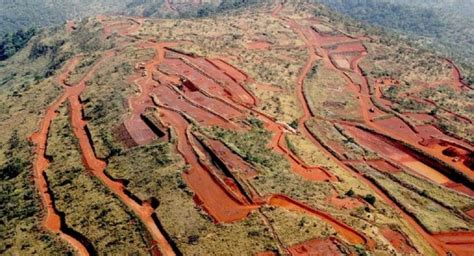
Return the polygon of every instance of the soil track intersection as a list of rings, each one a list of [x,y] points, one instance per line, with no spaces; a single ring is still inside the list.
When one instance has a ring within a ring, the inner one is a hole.
[[[379,153],[380,157],[377,164],[365,159],[359,161],[393,173],[405,171],[419,175],[441,185],[470,196],[474,195],[472,184],[474,177],[471,169],[460,161],[452,163],[453,157],[467,159],[472,148],[464,142],[440,133],[445,141],[434,139],[421,131],[431,128],[413,126],[407,116],[398,115],[384,121],[375,121],[379,115],[392,114],[379,107],[371,96],[368,80],[358,64],[368,52],[363,44],[364,38],[350,37],[344,34],[330,35],[318,32],[315,21],[293,19],[280,14],[285,7],[281,2],[270,14],[286,24],[305,42],[308,58],[295,83],[295,94],[303,108],[303,115],[299,118],[297,130],[258,110],[259,99],[246,87],[252,78],[223,59],[192,55],[177,51],[172,47],[182,44],[192,44],[192,42],[156,42],[152,40],[143,40],[134,43],[144,49],[154,49],[155,57],[144,63],[138,64],[133,83],[138,89],[138,93],[128,99],[129,114],[123,120],[123,126],[135,145],[147,145],[163,137],[142,117],[151,109],[156,110],[155,115],[166,128],[174,132],[176,139],[175,148],[189,167],[182,175],[188,186],[193,191],[195,204],[201,208],[217,223],[233,223],[247,218],[251,212],[258,212],[270,230],[274,230],[260,208],[271,206],[305,214],[319,218],[334,228],[344,243],[373,250],[376,244],[367,234],[324,211],[307,205],[286,195],[276,194],[262,195],[248,182],[259,175],[258,168],[245,160],[222,142],[197,131],[195,127],[218,127],[235,131],[245,131],[252,128],[246,119],[251,116],[261,121],[265,130],[273,134],[268,147],[288,161],[292,172],[306,180],[331,184],[334,196],[339,178],[324,166],[309,166],[284,143],[285,134],[301,134],[345,170],[364,182],[386,203],[400,213],[404,220],[440,254],[453,252],[457,255],[468,255],[470,246],[474,245],[472,232],[449,232],[434,234],[430,233],[384,191],[361,173],[353,169],[350,161],[342,161],[333,155],[314,135],[308,126],[308,120],[314,118],[304,87],[309,73],[317,61],[342,75],[348,84],[348,90],[357,96],[360,111],[364,121],[360,123],[353,123],[342,120],[330,120],[335,124],[340,124],[364,147]],[[102,56],[77,84],[65,85],[68,76],[80,60],[81,56],[73,57],[56,80],[64,87],[64,93],[47,110],[40,125],[39,131],[30,137],[36,146],[34,170],[35,181],[46,211],[44,227],[53,232],[57,233],[82,255],[90,255],[87,247],[80,239],[64,231],[64,223],[60,218],[49,191],[45,173],[49,160],[45,153],[49,128],[61,104],[68,102],[70,106],[70,120],[82,153],[84,166],[128,207],[142,222],[163,255],[179,255],[159,223],[159,218],[149,200],[137,201],[122,182],[116,181],[104,172],[108,162],[97,158],[83,114],[83,106],[79,98],[98,66],[102,65],[117,52],[111,49]],[[280,250],[292,255],[301,255],[316,248],[335,255],[342,252],[334,245],[342,242],[332,237],[323,241],[316,240],[293,247],[281,246]],[[128,19],[124,23],[110,24],[104,23],[104,37],[114,33],[127,38],[135,34],[143,23],[144,19]],[[383,233],[392,244],[403,252],[416,252],[403,233],[387,228]],[[351,205],[368,208],[365,203],[355,199],[348,199],[347,203],[340,201],[343,207]],[[450,156],[444,153],[448,147],[454,148],[458,155]],[[453,77],[458,84],[461,76],[458,69],[454,68]],[[460,171],[454,180],[446,173],[453,169]],[[351,76],[358,76],[362,82],[358,84],[352,80]],[[440,172],[438,167],[444,163],[448,171]],[[335,197],[325,202],[338,206]],[[430,161],[419,156],[431,156]],[[269,46],[257,47],[263,51]],[[459,84],[459,88],[467,89],[465,85]]]

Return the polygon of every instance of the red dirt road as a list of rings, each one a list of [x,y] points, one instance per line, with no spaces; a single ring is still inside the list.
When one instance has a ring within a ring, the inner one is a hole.
[[[165,255],[175,255],[173,250],[158,228],[152,217],[154,210],[150,205],[146,204],[140,205],[125,194],[123,184],[110,179],[103,171],[106,167],[106,163],[96,158],[93,148],[86,132],[86,123],[83,119],[82,112],[82,105],[79,99],[79,96],[85,88],[86,81],[90,80],[98,67],[115,54],[112,50],[105,54],[86,74],[77,85],[70,86],[64,85],[65,90],[64,94],[49,107],[41,123],[40,131],[32,136],[32,141],[37,144],[36,155],[36,161],[34,166],[35,172],[35,181],[47,211],[45,226],[53,232],[59,233],[66,240],[82,255],[88,255],[87,249],[76,239],[60,231],[61,224],[59,217],[55,211],[53,204],[44,175],[48,161],[45,156],[45,148],[47,144],[47,135],[50,125],[56,114],[57,108],[68,99],[70,106],[71,124],[73,128],[74,135],[78,139],[85,167],[91,171],[96,177],[116,195],[120,198],[123,203],[132,209],[135,213],[142,221]],[[64,82],[67,75],[74,67],[78,63],[77,58],[73,58],[70,63],[66,66],[65,70],[58,78],[59,81]]]
[[[246,87],[245,83],[252,81],[245,73],[221,59],[210,59],[185,54],[171,49],[176,43],[157,43],[153,41],[140,41],[143,48],[155,49],[155,57],[141,66],[142,76],[134,80],[140,92],[129,99],[130,115],[125,118],[124,126],[135,143],[142,146],[159,138],[140,117],[148,108],[158,106],[160,120],[175,132],[177,139],[177,150],[190,167],[182,176],[195,195],[194,200],[218,223],[229,223],[242,220],[265,204],[284,208],[317,217],[331,225],[344,240],[354,245],[365,245],[370,251],[376,244],[365,235],[328,214],[283,195],[268,195],[265,202],[254,188],[250,188],[250,196],[243,190],[239,179],[251,179],[259,174],[256,170],[219,141],[208,140],[207,150],[191,130],[193,123],[205,126],[217,126],[228,129],[242,131],[250,127],[243,121],[251,112],[264,123],[264,128],[274,134],[268,146],[288,160],[292,171],[306,179],[321,182],[338,182],[337,178],[324,168],[308,165],[289,150],[284,140],[285,134],[295,132],[292,128],[255,109],[259,101]],[[280,18],[302,38],[307,48],[308,59],[296,82],[296,95],[303,107],[303,115],[298,122],[298,130],[338,164],[364,182],[392,207],[440,254],[450,251],[460,255],[468,255],[473,244],[473,232],[429,234],[409,215],[401,209],[377,187],[360,174],[354,172],[320,145],[306,126],[306,122],[313,117],[303,90],[305,79],[317,60],[322,59],[325,64],[344,75],[348,83],[349,93],[357,95],[364,124],[377,131],[397,138],[445,161],[453,158],[441,153],[446,149],[436,146],[419,144],[421,133],[401,116],[391,119],[374,122],[373,118],[386,112],[377,108],[370,98],[367,79],[358,65],[367,52],[361,42],[362,38],[355,38],[344,35],[322,35],[308,24],[302,25],[297,20],[279,16],[285,4],[279,3],[270,15]],[[78,83],[70,86],[66,84],[69,74],[79,62],[80,56],[71,59],[56,80],[65,87],[64,94],[51,104],[41,122],[39,131],[32,135],[31,139],[36,145],[34,169],[34,176],[46,213],[44,224],[47,229],[60,235],[81,255],[89,255],[87,248],[77,239],[62,231],[64,224],[54,206],[45,175],[49,160],[45,154],[49,128],[60,106],[68,100],[70,108],[70,119],[74,134],[78,140],[85,167],[120,199],[141,220],[164,255],[175,255],[175,251],[160,230],[153,207],[147,201],[140,203],[131,198],[122,183],[115,181],[105,173],[107,163],[97,158],[87,131],[87,123],[84,119],[80,95],[86,87],[86,82],[92,78],[97,68],[116,53],[110,50],[92,67]],[[364,146],[440,184],[452,184],[449,178],[371,133],[344,123],[346,129]],[[304,255],[315,253],[339,255],[335,240],[312,240],[305,243],[287,248],[292,255]],[[129,37],[138,31],[144,20],[138,19],[111,21],[102,16],[105,36],[115,33],[122,37]],[[392,230],[383,230],[382,234],[402,253],[410,253],[415,251],[403,235]],[[326,202],[337,207],[359,207],[364,205],[362,201],[339,199],[335,189]],[[238,171],[239,178],[224,173],[208,156],[211,150],[232,171]],[[357,86],[347,72],[361,77],[362,84]],[[454,65],[453,78],[461,84],[461,75]],[[374,163],[378,167],[392,171],[385,163]],[[253,45],[263,51],[268,46],[258,43]]]
[[[196,195],[196,201],[214,218],[216,222],[222,222],[226,223],[240,220],[246,218],[250,212],[259,207],[250,205],[249,203],[242,200],[242,195],[235,196],[226,188],[225,184],[218,182],[216,177],[213,173],[212,166],[205,164],[202,160],[197,157],[198,153],[191,140],[195,140],[191,134],[187,131],[189,125],[181,116],[169,110],[161,108],[160,111],[163,122],[174,128],[178,139],[177,148],[179,152],[191,168],[184,173],[184,177],[187,183]]]
[[[335,157],[323,147],[319,143],[312,135],[307,128],[305,122],[312,117],[308,103],[304,94],[303,86],[305,78],[319,56],[316,55],[316,48],[332,43],[352,41],[350,39],[338,38],[331,38],[314,35],[317,34],[313,29],[309,33],[307,29],[303,28],[295,21],[288,18],[282,18],[303,39],[308,49],[308,60],[298,77],[297,84],[296,94],[303,106],[304,115],[299,121],[299,126],[304,135],[309,138],[312,142],[328,155],[342,167],[347,170],[353,173],[361,180],[374,190],[385,201],[401,214],[406,221],[411,224],[414,229],[425,238],[426,241],[441,255],[443,255],[450,251],[457,253],[462,253],[457,248],[440,240],[428,233],[408,214],[404,212],[389,198],[382,191],[361,175],[354,172]],[[366,123],[370,123],[369,112],[368,102],[361,96],[359,96],[360,102],[362,106],[364,119]],[[352,90],[357,94],[364,93],[364,92],[368,94],[368,87]],[[327,59],[328,55],[323,52],[325,51],[318,51],[323,53],[323,57],[326,63],[332,63]],[[357,73],[361,75],[361,70],[357,67]],[[355,87],[351,80],[351,88]]]

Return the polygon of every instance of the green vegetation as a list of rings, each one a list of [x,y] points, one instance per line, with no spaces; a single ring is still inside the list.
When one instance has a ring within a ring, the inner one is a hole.
[[[31,154],[32,149],[26,141],[17,134],[19,133],[15,130],[10,133],[7,133],[8,141],[0,144],[1,149],[8,160],[4,163],[0,164],[0,190],[2,191],[0,195],[0,213],[2,226],[0,224],[0,254],[4,255],[35,254],[62,255],[72,252],[67,245],[58,237],[45,231],[41,225],[43,215],[41,207],[41,200],[38,196],[35,188],[31,181],[32,177]]]
[[[146,231],[141,225],[139,220],[132,214],[128,210],[106,187],[84,169],[77,141],[73,134],[66,107],[64,106],[52,124],[49,135],[47,153],[53,160],[46,172],[52,194],[55,199],[55,205],[57,209],[65,214],[65,224],[86,238],[100,255],[115,254],[146,254],[147,244],[144,239]]]
[[[470,27],[474,20],[471,14],[474,10],[472,4],[467,1],[462,0],[448,1],[432,1],[428,2],[420,0],[411,1],[385,0],[366,0],[362,1],[342,0],[338,1],[324,0],[317,0],[317,2],[322,2],[335,10],[343,13],[355,19],[386,29],[391,29],[403,32],[413,36],[423,45],[428,48],[434,47],[446,54],[450,55],[463,62],[471,64],[474,59],[474,45],[472,40],[474,33]]]
[[[330,236],[337,235],[337,233],[330,225],[318,218],[301,213],[289,211],[281,208],[271,207],[263,207],[262,211],[272,224],[276,232],[279,236],[284,244],[289,246],[301,243],[313,239],[325,239]]]
[[[371,194],[368,194],[363,197],[365,201],[372,205],[374,205],[376,201],[376,200],[375,196]]]
[[[153,54],[153,50],[146,50],[133,47],[126,47],[120,54],[107,60],[108,65],[100,65],[91,80],[87,82],[87,87],[81,97],[85,102],[84,107],[85,118],[89,119],[89,128],[92,135],[97,156],[104,159],[112,155],[117,154],[125,148],[116,138],[115,130],[123,121],[123,117],[128,111],[126,104],[128,98],[133,94],[135,87],[131,83],[127,82],[128,77],[132,74],[134,65],[140,62],[152,58]],[[92,55],[85,58],[73,73],[76,81],[95,64],[91,63],[93,59],[101,59]],[[81,67],[83,62],[85,67]]]
[[[382,188],[389,196],[393,200],[403,209],[414,216],[425,228],[431,232],[443,232],[459,230],[470,230],[474,229],[473,223],[465,219],[461,216],[447,208],[437,203],[432,200],[421,195],[391,179],[386,175],[377,171],[366,165],[360,164],[353,165],[354,166],[376,184]],[[365,199],[368,199],[366,195]]]
[[[310,109],[315,116],[328,119],[341,119],[345,120],[358,121],[362,120],[361,113],[357,98],[348,87],[348,82],[336,71],[326,66],[322,63],[318,62],[313,69],[316,67],[317,73],[306,78],[304,89],[304,93]]]
[[[132,0],[65,0],[67,1],[59,0],[48,1],[42,0],[25,0],[20,2],[16,1],[10,1],[2,0],[0,3],[2,7],[0,11],[0,34],[17,31],[17,30],[32,27],[42,27],[60,24],[69,19],[76,19],[95,15],[101,13],[114,12],[118,12],[124,9],[127,3],[134,1]]]
[[[251,130],[244,133],[226,130],[214,127],[206,132],[210,135],[220,140],[245,160],[256,166],[259,171],[259,175],[251,181],[260,193],[264,195],[279,194],[285,194],[293,198],[322,207],[318,202],[322,202],[331,192],[331,188],[330,184],[321,182],[311,182],[292,172],[288,162],[283,156],[276,153],[267,146],[272,135],[268,131],[254,126]]]
[[[0,61],[5,60],[12,56],[17,52],[25,47],[28,42],[37,32],[37,30],[33,28],[26,30],[20,30],[14,33],[9,33],[4,35],[0,40]]]
[[[249,75],[253,83],[245,85],[262,101],[258,108],[297,129],[302,110],[294,93],[297,77],[307,58],[305,45],[282,19],[271,17],[268,12],[275,6],[273,2],[260,11],[253,8],[241,8],[258,1],[218,1],[196,8],[189,4],[180,4],[165,10],[161,0],[116,1],[111,11],[119,10],[128,3],[133,13],[164,17],[192,16],[201,18],[188,20],[150,19],[144,23],[137,38],[104,37],[102,24],[95,18],[82,19],[71,33],[60,27],[36,31],[30,35],[28,31],[8,35],[1,41],[4,60],[0,62],[0,123],[5,132],[0,135],[0,197],[1,215],[0,255],[63,255],[72,253],[64,241],[44,230],[41,225],[43,211],[31,179],[32,146],[27,140],[37,127],[45,108],[63,91],[53,77],[72,55],[82,54],[81,60],[69,79],[69,83],[77,83],[112,48],[114,55],[98,66],[81,97],[84,105],[84,113],[97,156],[108,160],[107,174],[125,184],[128,190],[140,200],[150,200],[156,208],[156,215],[170,239],[184,255],[240,254],[245,255],[278,250],[272,233],[274,229],[285,245],[292,245],[313,238],[327,238],[335,233],[325,222],[307,215],[267,206],[253,212],[247,218],[233,223],[217,224],[194,202],[192,190],[187,186],[182,173],[189,168],[175,150],[176,138],[126,149],[117,138],[116,129],[128,115],[127,99],[136,92],[132,79],[135,64],[153,58],[154,50],[141,48],[140,39],[153,38],[159,41],[185,41],[200,42],[180,45],[177,49],[212,58],[223,58]],[[301,134],[284,134],[288,148],[309,165],[323,167],[339,178],[335,183],[309,181],[294,173],[287,159],[268,146],[272,136],[258,118],[250,117],[245,121],[253,127],[249,131],[239,132],[216,128],[192,127],[205,135],[219,140],[256,168],[258,176],[240,181],[252,185],[260,195],[284,194],[329,214],[362,232],[377,242],[373,255],[386,253],[390,247],[381,237],[379,228],[391,225],[407,234],[421,254],[430,255],[431,250],[400,216],[351,171],[344,168]],[[47,175],[57,208],[64,214],[67,226],[87,238],[98,254],[148,254],[147,233],[133,214],[90,173],[83,167],[80,154],[67,117],[67,108],[63,105],[50,130],[47,153],[53,157]],[[472,101],[472,93],[457,94],[443,85],[413,94],[437,102],[438,107],[429,107],[402,96],[407,91],[451,76],[450,65],[433,53],[418,49],[398,35],[387,36],[373,28],[347,22],[338,16],[322,12],[327,16],[327,31],[331,31],[329,24],[342,31],[371,37],[365,42],[369,53],[361,64],[373,87],[375,77],[389,76],[402,81],[402,86],[387,92],[396,104],[397,111],[429,111],[445,129],[469,138],[468,131],[457,131],[446,109],[471,117],[470,109],[464,103]],[[461,212],[472,208],[472,200],[419,178],[401,173],[395,177],[362,168],[363,173],[386,189],[387,194],[432,231],[445,231],[457,229],[474,229]],[[317,117],[361,121],[356,98],[346,87],[345,79],[320,65],[315,65],[308,76],[306,93]],[[375,159],[375,154],[364,149],[340,127],[315,118],[307,123],[310,129],[327,149],[335,148],[339,159]],[[302,12],[313,14],[320,7],[308,8],[306,1],[288,2],[282,14],[294,17],[301,23]],[[364,198],[371,206],[348,209],[328,202],[335,200],[350,201]],[[98,0],[80,1],[84,7],[75,11],[74,17],[95,13]],[[248,48],[248,42],[265,41],[271,45],[265,50]],[[52,11],[73,8],[66,0],[55,7],[42,5]],[[45,23],[52,24],[56,18],[47,16]],[[111,17],[106,19],[124,22],[122,17]],[[223,10],[227,15],[213,16]],[[355,248],[361,254],[365,253],[363,248]]]
[[[337,158],[342,159],[356,160],[358,159],[371,158],[375,157],[375,154],[365,149],[356,143],[354,139],[346,134],[341,127],[337,127],[328,121],[312,119],[306,122],[310,131],[321,144],[327,149],[331,151]]]
[[[159,203],[156,213],[161,223],[172,240],[183,255],[210,255],[224,252],[230,254],[250,255],[256,252],[272,250],[276,250],[276,246],[268,229],[261,218],[257,213],[253,213],[245,219],[234,223],[215,225],[209,216],[201,209],[197,207],[193,199],[193,194],[182,177],[182,172],[188,168],[172,149],[173,145],[165,143],[160,143],[133,148],[116,156],[111,157],[107,172],[115,178],[127,180],[129,190],[143,200],[151,198],[155,198]]]
[[[404,172],[399,173],[395,174],[396,177],[407,184],[409,184],[419,191],[421,191],[422,196],[431,198],[435,198],[437,202],[441,202],[445,205],[454,209],[461,211],[466,211],[474,208],[474,199],[458,192],[451,190],[439,185],[435,184],[424,179],[408,173]]]

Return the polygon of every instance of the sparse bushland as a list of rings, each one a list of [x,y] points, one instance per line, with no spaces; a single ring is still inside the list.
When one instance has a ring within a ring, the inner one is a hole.
[[[371,158],[376,157],[374,153],[367,150],[357,144],[355,140],[344,133],[342,128],[336,125],[333,125],[331,122],[323,120],[311,119],[306,124],[308,128],[315,138],[327,149],[331,151],[338,158],[342,160],[344,159],[353,160],[360,160],[366,158]]]
[[[394,175],[402,181],[407,183],[415,187],[418,191],[422,191],[422,194],[431,198],[435,198],[444,204],[460,211],[466,211],[474,208],[474,200],[470,197],[455,191],[433,183],[424,179],[405,172],[401,172]]]
[[[184,163],[181,158],[176,156],[174,145],[165,143],[160,143],[147,146],[135,147],[110,158],[110,162],[107,171],[112,177],[129,181],[127,188],[141,199],[155,198],[159,204],[156,210],[158,218],[172,241],[183,255],[192,254],[208,255],[224,252],[232,254],[250,255],[257,252],[273,250],[277,248],[267,228],[258,214],[254,213],[244,220],[233,223],[215,225],[210,217],[201,209],[197,207],[193,199],[193,194],[183,178],[182,172],[188,168]]]
[[[28,59],[32,49],[33,40],[37,42],[44,38],[47,32],[42,32],[31,38],[28,44],[7,60],[0,62],[1,69],[0,76],[0,121],[3,131],[0,136],[0,167],[2,174],[0,184],[2,192],[1,198],[2,220],[0,254],[10,255],[27,254],[33,255],[37,254],[60,255],[72,253],[71,249],[62,239],[44,230],[42,224],[44,213],[37,191],[32,181],[32,156],[33,148],[27,139],[37,129],[39,120],[45,109],[61,92],[60,87],[54,83],[53,79],[44,77],[45,71],[59,69],[61,65],[50,65],[51,56],[40,57],[36,59]],[[49,34],[52,43],[59,38],[54,34]]]
[[[469,25],[473,20],[469,13],[473,10],[468,1],[457,1],[449,3],[445,1],[432,1],[428,3],[425,1],[370,0],[366,1],[353,1],[345,0],[341,1],[319,0],[316,2],[322,2],[335,10],[343,13],[354,19],[379,27],[387,31],[394,30],[399,32],[403,32],[411,36],[411,40],[415,41],[419,45],[428,49],[433,48],[464,63],[471,63],[474,58],[472,38],[474,34]]]
[[[81,98],[85,101],[84,108],[85,117],[89,119],[89,129],[92,135],[97,156],[104,159],[110,156],[118,153],[124,149],[124,147],[114,134],[115,128],[123,122],[123,117],[129,112],[127,99],[131,96],[138,90],[132,81],[127,80],[133,73],[135,64],[148,59],[152,58],[154,53],[150,50],[145,50],[133,47],[127,47],[118,55],[113,57],[108,61],[109,65],[100,66],[97,70],[92,80],[87,82],[87,87]],[[99,93],[102,97],[96,97]],[[82,73],[82,71],[76,71]]]
[[[126,46],[118,49],[116,56],[99,68],[82,96],[85,113],[98,156],[109,160],[107,173],[114,178],[126,180],[127,188],[142,200],[154,198],[158,201],[157,216],[171,240],[183,254],[253,254],[257,252],[275,250],[276,246],[268,227],[256,211],[244,220],[227,224],[215,224],[204,211],[196,207],[191,190],[187,187],[181,173],[188,168],[178,155],[172,143],[156,142],[150,145],[126,149],[114,138],[114,128],[121,123],[127,111],[125,100],[133,94],[133,87],[126,79],[131,74],[134,64],[152,58],[153,52]],[[83,61],[74,72],[72,81],[77,81],[94,63],[95,56],[117,45],[117,34],[108,39],[102,38],[102,27],[93,17],[77,24],[77,29],[69,35],[59,28],[50,30],[31,39],[29,44],[8,60],[1,63],[0,82],[0,121],[5,130],[18,129],[17,136],[7,133],[0,135],[0,161],[8,193],[1,199],[16,200],[14,206],[8,202],[6,218],[6,234],[1,248],[7,248],[6,254],[52,254],[69,250],[62,241],[42,233],[35,189],[27,183],[30,170],[22,171],[30,161],[31,147],[22,148],[22,154],[11,154],[7,146],[11,137],[11,145],[21,145],[37,126],[44,109],[61,91],[52,78],[46,78],[45,74],[53,75],[70,54],[85,54]],[[253,15],[254,10],[241,10],[239,16],[214,17],[189,21],[163,20],[147,21],[141,31],[143,37],[150,36],[158,41],[191,40],[194,44],[184,44],[177,48],[201,55],[213,57],[229,56],[230,63],[241,69],[257,82],[249,88],[262,100],[261,109],[289,124],[300,118],[299,104],[294,94],[296,78],[306,59],[306,51],[302,42],[281,20],[268,17],[268,13]],[[391,246],[381,236],[379,228],[392,224],[407,234],[422,255],[432,253],[419,234],[415,233],[403,219],[363,182],[329,158],[317,147],[307,147],[308,141],[295,135],[287,136],[292,151],[307,163],[324,167],[340,179],[335,183],[306,181],[292,171],[287,161],[267,146],[271,136],[255,118],[249,121],[254,127],[246,134],[216,128],[207,130],[206,134],[219,139],[257,168],[258,177],[250,181],[262,195],[284,193],[309,205],[327,212],[377,241],[377,249],[374,254],[386,253]],[[127,251],[144,251],[143,230],[136,219],[118,201],[81,167],[80,158],[63,110],[50,133],[51,142],[48,152],[54,156],[48,175],[59,209],[66,213],[67,224],[88,238],[100,253],[111,253]],[[414,80],[421,73],[439,78],[449,75],[449,70],[438,66],[440,59],[415,51],[408,53],[409,47],[402,48],[400,52],[386,53],[390,61],[378,60],[384,68],[367,74],[403,76],[404,68],[415,69],[403,79]],[[284,241],[289,244],[300,242],[303,238],[326,237],[324,223],[312,218],[303,219],[300,215],[280,209],[265,208]],[[400,189],[391,180],[381,179],[389,188],[393,185],[405,202],[417,201],[416,208],[428,208],[419,213],[422,217],[433,212],[437,222],[443,214],[454,214],[433,203],[425,196]],[[329,126],[339,142],[343,144],[343,151],[359,159],[370,155],[333,124],[320,123]],[[366,197],[367,206],[354,209],[340,209],[326,201],[335,191],[342,199]],[[468,209],[469,201],[452,193],[445,193],[455,208]],[[441,195],[443,191],[419,181],[406,179],[430,195]],[[247,43],[256,40],[268,41],[272,46],[266,51],[246,49]],[[314,97],[340,98],[318,92],[325,89],[322,85],[312,92]],[[325,70],[314,68],[309,80],[325,75]],[[302,4],[292,16],[301,17],[301,12],[313,12]],[[462,226],[462,222],[450,221],[443,228],[448,229]],[[390,70],[392,61],[409,65]],[[427,56],[429,63],[412,59],[418,56]],[[375,37],[371,43],[384,44],[384,39]],[[390,39],[387,45],[394,45],[398,39]],[[76,152],[64,148],[67,143],[69,149],[76,147]],[[275,92],[266,92],[267,88],[275,88]],[[294,7],[289,3],[285,13]],[[270,86],[258,88],[260,83]],[[25,193],[18,193],[19,186]],[[352,195],[343,195],[352,190]],[[345,90],[344,83],[339,88]]]
[[[279,19],[271,17],[264,13],[256,13],[244,8],[238,11],[238,15],[220,16],[213,16],[196,20],[170,20],[146,21],[140,32],[140,36],[151,36],[156,37],[158,41],[180,41],[199,42],[199,44],[193,43],[184,43],[174,48],[182,51],[208,57],[235,56],[224,60],[248,74],[256,83],[248,84],[249,89],[263,102],[257,108],[283,122],[290,123],[301,116],[301,107],[293,92],[294,85],[300,70],[304,65],[306,58],[306,51],[303,47],[304,43],[298,36]],[[248,50],[247,44],[256,41],[265,41],[271,44],[270,48],[263,50]],[[264,85],[275,88],[275,90],[267,90],[259,85]],[[192,31],[204,31],[200,35]],[[221,40],[214,40],[217,36]]]
[[[50,2],[42,0],[27,0],[20,2],[2,1],[2,8],[0,11],[0,23],[3,25],[0,29],[0,34],[17,31],[17,30],[32,27],[43,27],[59,25],[70,19],[77,19],[102,13],[111,12],[118,12],[124,9],[128,3],[134,0],[91,0],[81,1],[77,0],[57,1]]]
[[[378,232],[376,227],[390,223],[410,234],[413,241],[421,251],[430,252],[429,248],[421,238],[410,230],[408,226],[397,213],[382,200],[375,196],[373,210],[365,211],[363,207],[349,210],[336,208],[332,205],[324,202],[331,194],[332,188],[329,183],[307,181],[291,171],[286,160],[271,150],[268,146],[270,134],[254,125],[253,130],[241,133],[215,128],[207,130],[208,134],[220,140],[245,160],[255,165],[258,171],[258,176],[250,181],[261,195],[284,194],[318,209],[324,210],[379,242],[377,236]],[[363,183],[330,159],[322,158],[318,162],[341,180],[333,187],[342,195],[350,189],[358,196],[374,195],[372,191]],[[280,238],[290,242],[296,242],[297,237],[287,237],[283,234]],[[277,225],[281,228],[285,227],[288,223],[278,221]],[[323,237],[326,233],[319,228],[320,233]],[[304,148],[308,150],[315,150],[310,148]],[[275,216],[286,215],[282,213]],[[318,148],[314,154],[318,154]],[[380,248],[384,248],[381,244]]]
[[[67,107],[63,106],[51,127],[48,138],[47,156],[51,156],[53,160],[46,172],[51,192],[55,200],[55,207],[61,212],[65,214],[65,223],[67,227],[72,229],[85,237],[97,253],[102,255],[111,254],[147,254],[147,243],[144,239],[146,232],[137,218],[96,178],[84,169],[77,139],[74,136],[69,120]]]
[[[71,252],[71,250],[65,242],[55,235],[45,231],[41,225],[43,214],[41,207],[41,200],[37,194],[35,186],[31,182],[32,178],[31,153],[32,149],[29,144],[16,130],[13,130],[3,136],[11,136],[5,141],[0,144],[3,155],[7,160],[0,164],[0,188],[2,192],[0,196],[0,213],[2,217],[2,224],[0,230],[0,254],[4,255],[35,254],[63,255]]]
[[[292,212],[285,209],[272,207],[263,207],[262,211],[272,224],[275,230],[285,245],[290,246],[304,242],[313,239],[325,239],[331,236],[337,236],[337,232],[328,224],[315,217],[296,212]]]
[[[410,214],[429,231],[434,233],[439,232],[444,232],[460,230],[474,230],[474,223],[461,217],[448,209],[424,196],[417,193],[399,184],[382,173],[378,172],[367,165],[360,165],[358,164],[354,166],[376,184],[382,188],[399,206]]]
[[[19,30],[13,33],[9,33],[4,35],[0,39],[0,62],[7,59],[25,47],[30,39],[37,33],[37,29],[31,28],[27,30]]]
[[[356,121],[362,120],[360,108],[356,97],[349,89],[346,80],[336,71],[319,61],[316,65],[317,73],[310,78],[308,77],[305,82],[304,91],[305,97],[308,102],[311,112],[316,116],[324,119],[328,119],[332,120],[337,119]]]

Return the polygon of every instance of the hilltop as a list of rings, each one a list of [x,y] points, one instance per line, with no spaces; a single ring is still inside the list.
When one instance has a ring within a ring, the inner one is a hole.
[[[261,1],[198,18],[170,19],[166,18],[117,15],[96,15],[56,27],[17,35],[21,40],[7,59],[0,61],[0,123],[5,132],[0,135],[1,200],[2,222],[0,253],[7,255],[113,255],[122,254],[145,255],[282,255],[328,254],[387,255],[468,255],[473,245],[474,229],[474,156],[472,66],[459,67],[455,61],[418,47],[405,38],[348,19],[322,5],[301,1]]]

